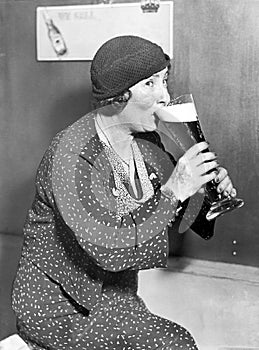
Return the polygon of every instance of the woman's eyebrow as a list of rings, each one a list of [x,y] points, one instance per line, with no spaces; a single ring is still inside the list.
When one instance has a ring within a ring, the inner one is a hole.
[[[159,77],[159,73],[156,74],[156,73],[151,76],[157,78]],[[168,72],[167,70],[164,75],[164,77],[167,77],[169,73]]]

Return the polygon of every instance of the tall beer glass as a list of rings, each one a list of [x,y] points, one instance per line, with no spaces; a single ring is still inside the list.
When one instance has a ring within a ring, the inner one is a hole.
[[[191,94],[185,94],[173,100],[166,106],[155,112],[165,128],[164,132],[172,139],[181,151],[180,157],[192,146],[196,143],[206,141],[203,133],[201,127],[196,110],[193,98]],[[245,202],[241,199],[228,196],[224,196],[217,192],[217,186],[215,182],[211,181],[205,185],[205,195],[210,204],[210,209],[207,214],[206,217],[209,221],[231,210],[242,207]]]

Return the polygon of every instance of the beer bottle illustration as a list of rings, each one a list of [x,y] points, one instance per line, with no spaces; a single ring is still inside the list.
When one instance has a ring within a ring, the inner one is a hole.
[[[43,12],[43,16],[45,23],[47,27],[48,32],[48,36],[50,40],[52,46],[57,56],[62,56],[67,53],[67,49],[64,38],[63,37],[60,31],[53,21],[50,17],[46,10]]]

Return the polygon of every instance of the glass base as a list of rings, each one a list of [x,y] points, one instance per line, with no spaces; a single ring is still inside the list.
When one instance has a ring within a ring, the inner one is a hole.
[[[225,214],[227,212],[231,211],[235,209],[240,208],[244,205],[244,201],[242,199],[236,198],[228,197],[219,201],[212,203],[211,207],[209,211],[206,215],[206,219],[209,221],[210,221],[221,215]]]

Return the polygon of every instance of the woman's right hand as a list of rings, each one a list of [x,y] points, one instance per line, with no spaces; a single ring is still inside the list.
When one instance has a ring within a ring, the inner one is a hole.
[[[161,187],[161,191],[163,192],[163,187],[172,190],[176,198],[182,202],[200,190],[203,185],[215,179],[217,173],[216,169],[219,165],[215,153],[209,151],[203,152],[208,148],[208,144],[205,142],[200,142],[191,147],[178,161],[174,170],[166,184]]]

